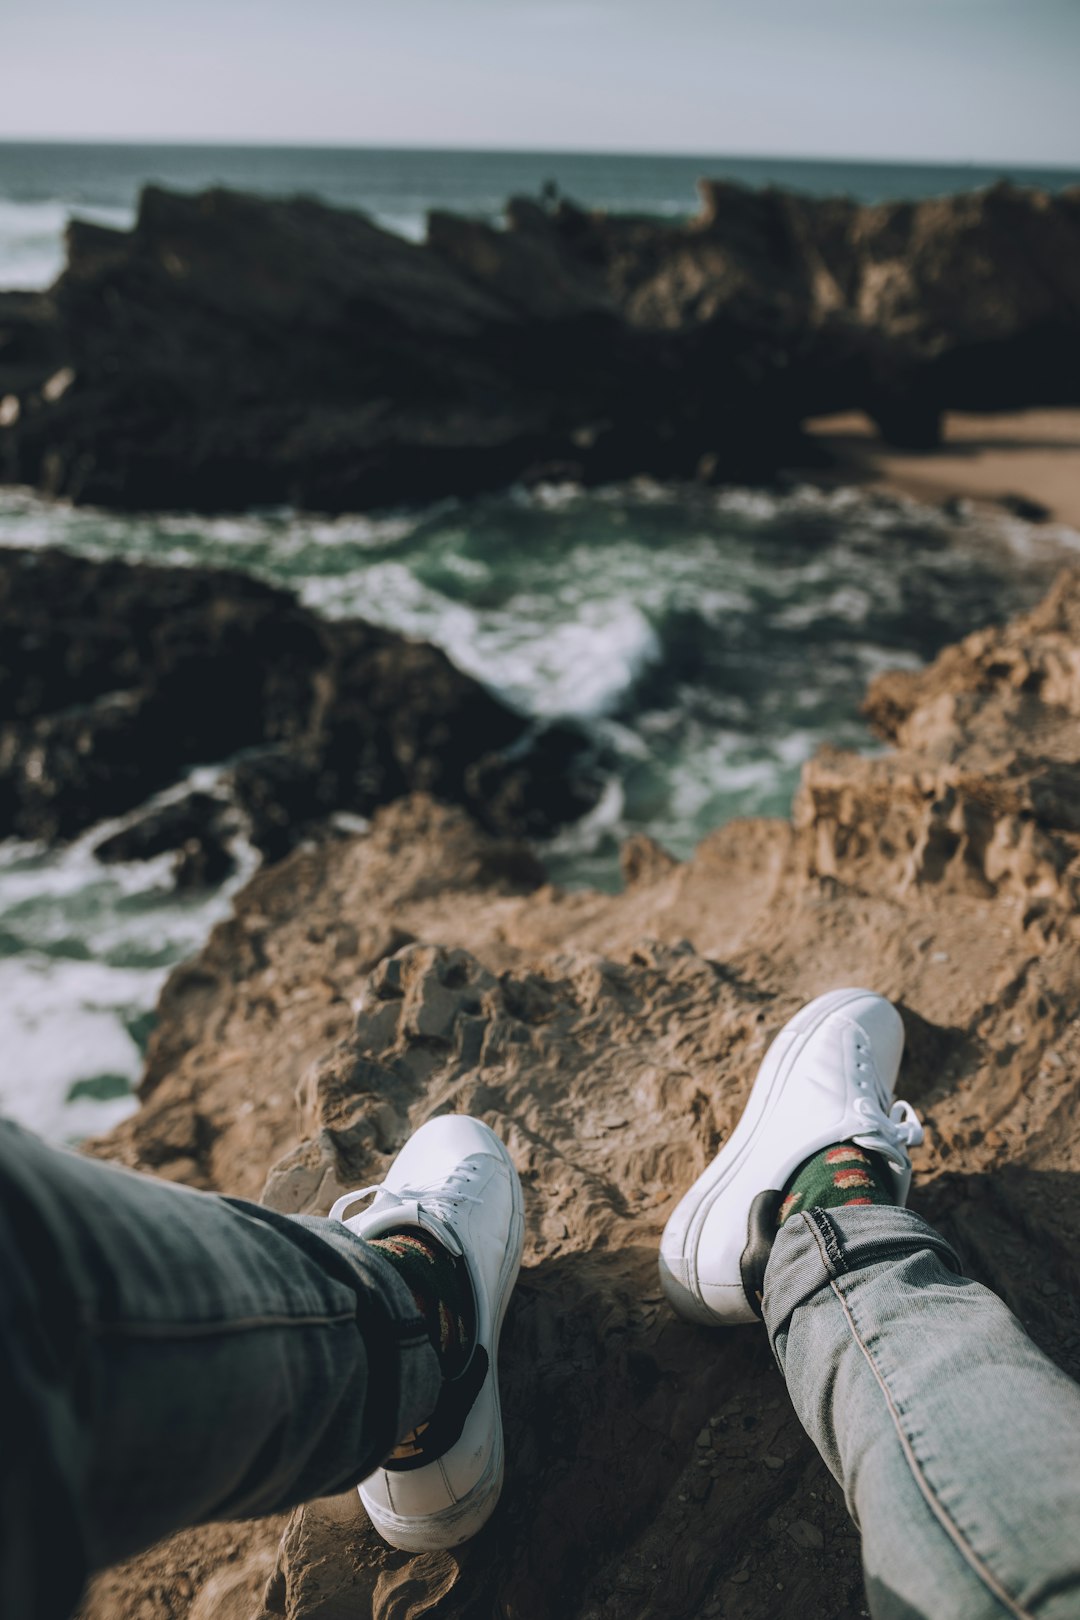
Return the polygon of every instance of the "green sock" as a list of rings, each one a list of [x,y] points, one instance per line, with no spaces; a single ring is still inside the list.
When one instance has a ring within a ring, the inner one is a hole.
[[[444,1378],[453,1378],[467,1362],[475,1336],[475,1325],[471,1291],[464,1260],[454,1256],[432,1235],[417,1227],[407,1227],[368,1242],[387,1258],[410,1289],[425,1323]]]
[[[784,1196],[777,1218],[778,1227],[793,1215],[807,1209],[863,1205],[892,1205],[896,1203],[895,1180],[887,1163],[879,1154],[866,1151],[850,1142],[828,1146],[806,1160],[796,1171],[784,1188]]]

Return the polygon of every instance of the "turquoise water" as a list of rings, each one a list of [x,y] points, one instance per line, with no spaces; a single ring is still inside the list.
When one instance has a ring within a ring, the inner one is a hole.
[[[700,177],[729,178],[752,186],[779,185],[816,195],[846,195],[865,202],[933,196],[983,187],[1002,177],[1053,189],[1080,182],[1080,171],[745,158],[709,154],[680,156],[166,145],[162,146],[0,142],[0,286],[44,286],[62,267],[62,229],[71,211],[122,227],[130,223],[138,190],[148,180],[191,191],[216,183],[271,194],[310,193],[338,205],[363,209],[388,228],[418,240],[429,208],[446,208],[496,221],[511,195],[537,195],[546,181],[554,181],[562,194],[586,205],[674,218],[696,211],[696,183]]]
[[[667,488],[644,481],[595,491],[552,486],[415,512],[330,519],[280,512],[225,519],[124,517],[45,503],[25,492],[0,490],[0,545],[64,546],[86,554],[239,567],[295,591],[327,616],[360,615],[439,644],[456,661],[528,715],[574,717],[591,733],[606,774],[607,791],[594,814],[541,851],[555,879],[566,883],[617,884],[619,841],[632,831],[648,831],[677,855],[687,855],[704,831],[737,814],[786,814],[803,763],[824,740],[858,748],[875,746],[858,714],[867,681],[883,667],[920,665],[944,643],[1032,603],[1080,538],[1064,530],[1029,527],[1011,519],[962,521],[914,504],[883,502],[852,491],[768,493]],[[224,891],[178,898],[170,889],[167,861],[104,868],[92,854],[100,827],[64,851],[0,843],[0,1106],[59,1140],[106,1128],[130,1110],[149,1013],[170,965],[195,951],[255,862],[241,847],[241,873]],[[198,780],[214,785],[210,762]]]

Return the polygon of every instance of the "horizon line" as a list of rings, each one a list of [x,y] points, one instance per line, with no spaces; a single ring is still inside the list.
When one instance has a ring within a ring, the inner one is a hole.
[[[1080,156],[1075,161],[962,157],[920,157],[748,151],[651,150],[626,147],[608,147],[427,144],[372,141],[330,141],[308,138],[251,137],[246,139],[183,136],[19,135],[0,133],[0,146],[25,147],[29,146],[184,149],[192,150],[364,152],[440,154],[470,156],[581,157],[724,161],[729,160],[754,163],[837,164],[871,167],[990,169],[1004,168],[1080,172]]]

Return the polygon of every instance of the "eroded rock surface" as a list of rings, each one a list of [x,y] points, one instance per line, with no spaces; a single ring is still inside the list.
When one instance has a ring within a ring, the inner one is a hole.
[[[324,621],[291,596],[240,573],[89,560],[57,551],[0,550],[0,837],[67,839],[102,819],[130,811],[197,765],[231,762],[215,797],[199,791],[153,812],[103,843],[102,858],[129,859],[178,850],[178,882],[220,882],[229,862],[226,838],[241,823],[263,855],[275,860],[335,811],[365,816],[378,806],[417,789],[469,807],[492,830],[540,835],[585,813],[599,791],[580,768],[584,739],[569,726],[554,726],[533,738],[527,721],[450,663],[440,650],[360,620]]]
[[[872,207],[707,181],[700,215],[685,224],[588,213],[565,202],[551,212],[525,199],[510,203],[505,230],[436,212],[424,244],[408,243],[354,214],[304,199],[273,201],[215,189],[194,197],[147,188],[131,233],[73,222],[67,271],[47,295],[0,294],[0,479],[112,507],[222,510],[281,503],[334,511],[425,500],[541,478],[609,479],[638,473],[747,481],[814,459],[798,428],[808,415],[861,407],[897,445],[935,444],[944,409],[992,410],[1078,402],[1080,347],[1080,190],[1053,195],[1001,185],[979,194]]]
[[[970,637],[922,674],[882,677],[869,706],[897,746],[877,759],[828,754],[808,765],[793,820],[732,823],[706,838],[691,861],[676,864],[654,845],[629,852],[624,894],[556,891],[514,846],[496,843],[462,813],[417,797],[380,812],[368,837],[298,852],[254,880],[198,959],[174,974],[164,996],[139,1115],[91,1150],[194,1183],[265,1198],[278,1209],[324,1211],[341,1188],[375,1181],[410,1131],[436,1110],[474,1111],[504,1135],[523,1179],[527,1206],[526,1264],[507,1321],[502,1360],[510,1461],[504,1502],[481,1538],[455,1555],[414,1559],[381,1546],[353,1495],[298,1510],[287,1523],[192,1532],[109,1575],[86,1602],[85,1620],[200,1614],[220,1580],[249,1620],[515,1615],[527,1620],[820,1615],[855,1620],[864,1610],[856,1534],[828,1475],[799,1428],[759,1330],[703,1331],[679,1323],[662,1302],[655,1272],[658,1235],[676,1199],[732,1130],[768,1040],[803,1000],[840,983],[867,982],[898,1001],[909,1037],[901,1088],[927,1120],[912,1202],[957,1242],[971,1270],[999,1290],[1062,1367],[1080,1373],[1080,936],[1076,893],[1080,830],[1071,783],[1080,762],[1080,575],[1072,574],[1026,619]],[[162,1570],[194,1570],[182,1600]]]

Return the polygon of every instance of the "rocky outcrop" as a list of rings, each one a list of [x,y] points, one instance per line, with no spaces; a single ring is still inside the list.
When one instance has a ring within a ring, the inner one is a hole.
[[[99,821],[127,813],[198,765],[231,762],[213,794],[200,791],[158,807],[99,845],[102,859],[138,859],[177,849],[180,882],[217,882],[227,869],[227,839],[241,828],[267,858],[276,859],[337,811],[366,816],[376,807],[416,789],[467,806],[492,830],[536,836],[577,817],[593,804],[598,791],[583,768],[584,742],[571,728],[554,726],[534,737],[528,722],[451,664],[440,650],[358,620],[326,622],[289,595],[238,573],[92,561],[60,553],[3,550],[0,564],[0,837],[67,839]]]
[[[981,194],[873,207],[708,182],[699,216],[683,225],[512,202],[504,230],[436,212],[423,245],[408,244],[358,216],[303,199],[277,202],[216,190],[192,198],[149,187],[130,234],[76,222],[69,233],[69,267],[48,296],[0,296],[0,477],[105,506],[221,510],[276,502],[334,511],[416,501],[549,476],[598,480],[638,473],[743,480],[765,477],[810,450],[798,438],[806,416],[863,407],[896,444],[933,444],[945,408],[992,409],[1077,402],[1080,348],[1080,191],[1051,195],[1001,185]]]
[[[414,797],[379,813],[368,836],[303,849],[255,878],[197,960],[172,974],[151,1043],[142,1111],[91,1150],[191,1183],[262,1197],[277,1209],[324,1211],[341,1188],[376,1181],[400,1142],[431,1112],[455,1108],[480,1114],[506,1137],[528,1201],[526,1263],[508,1317],[502,1364],[510,1459],[504,1504],[481,1538],[453,1555],[411,1558],[381,1546],[353,1495],[311,1505],[280,1522],[188,1532],[106,1577],[87,1599],[83,1620],[129,1620],[148,1612],[207,1614],[221,1591],[244,1620],[515,1613],[532,1620],[710,1616],[762,1620],[781,1612],[853,1619],[864,1611],[857,1538],[830,1477],[798,1427],[760,1332],[704,1332],[675,1321],[659,1296],[655,1246],[672,1204],[732,1129],[769,1038],[802,1001],[839,983],[868,982],[898,1001],[908,1032],[902,1087],[927,1120],[913,1197],[1068,1372],[1080,1374],[1080,928],[1077,903],[1080,833],[1073,782],[1080,765],[1080,575],[1067,575],[1026,619],[970,637],[920,674],[882,677],[870,692],[870,712],[896,746],[877,758],[828,753],[807,766],[793,820],[735,822],[711,834],[684,864],[642,839],[628,851],[623,894],[556,891],[525,853],[482,832],[464,811]]]

